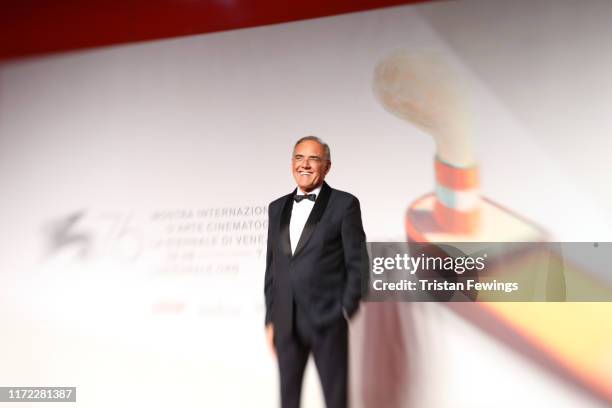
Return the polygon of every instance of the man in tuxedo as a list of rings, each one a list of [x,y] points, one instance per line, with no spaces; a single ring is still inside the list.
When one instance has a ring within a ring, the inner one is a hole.
[[[293,148],[292,171],[297,187],[294,191],[272,202],[269,207],[269,218],[266,267],[264,287],[266,308],[265,322],[268,341],[278,360],[280,378],[281,404],[283,408],[299,407],[303,376],[308,357],[312,353],[321,382],[327,408],[346,408],[348,377],[348,322],[358,309],[361,296],[361,273],[367,273],[368,259],[358,199],[351,194],[331,188],[324,180],[331,167],[330,149],[326,143],[313,135],[299,139]]]

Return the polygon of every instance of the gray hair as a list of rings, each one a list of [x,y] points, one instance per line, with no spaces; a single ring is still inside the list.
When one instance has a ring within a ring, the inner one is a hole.
[[[330,149],[328,144],[318,137],[316,136],[311,135],[300,138],[294,145],[294,150],[301,143],[305,141],[314,141],[318,143],[323,147],[325,154],[325,160],[327,161],[331,161],[331,154]]]

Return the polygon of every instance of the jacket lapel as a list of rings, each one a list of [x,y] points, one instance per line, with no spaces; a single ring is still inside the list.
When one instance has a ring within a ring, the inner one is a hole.
[[[285,201],[281,215],[280,226],[280,231],[281,245],[283,253],[289,258],[293,255],[291,254],[290,233],[290,220],[294,201],[293,198],[297,190],[296,188],[293,192],[286,197]]]
[[[319,196],[316,200],[313,208],[305,225],[293,255],[295,257],[306,244],[310,238],[322,216],[326,208],[330,198],[331,193],[331,189],[325,181],[321,188]],[[289,247],[289,254],[291,251],[289,240],[287,240]],[[288,226],[287,222],[287,237],[289,237]],[[292,196],[290,196],[290,202],[293,203]]]

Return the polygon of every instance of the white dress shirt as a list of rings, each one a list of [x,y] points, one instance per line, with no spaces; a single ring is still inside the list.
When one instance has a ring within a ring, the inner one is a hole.
[[[290,239],[292,254],[294,253],[304,228],[308,218],[314,206],[315,202],[307,199],[303,199],[299,203],[294,201],[290,221]],[[319,187],[307,194],[316,194],[316,199],[318,199],[321,187]],[[306,195],[298,186],[296,193],[298,195]]]

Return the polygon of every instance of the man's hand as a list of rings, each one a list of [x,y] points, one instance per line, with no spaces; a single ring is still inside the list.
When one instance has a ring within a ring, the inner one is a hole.
[[[269,323],[266,327],[266,334],[268,345],[273,355],[276,356],[276,351],[274,343],[274,328],[272,323]]]

